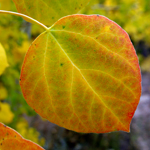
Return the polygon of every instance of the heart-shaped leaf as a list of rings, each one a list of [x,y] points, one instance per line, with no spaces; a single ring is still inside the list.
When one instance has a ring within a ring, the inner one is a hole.
[[[22,150],[20,149],[25,150],[44,150],[43,148],[32,142],[23,138],[22,137],[21,135],[14,130],[8,127],[1,123],[0,124],[0,150]]]
[[[6,56],[5,51],[2,45],[1,44],[0,42],[0,76],[2,74],[5,69],[8,65]]]
[[[93,15],[89,16],[85,15],[71,15],[73,16],[68,16],[61,19],[45,32],[40,35],[31,45],[26,55],[22,69],[20,83],[24,97],[29,105],[38,113],[43,117],[54,123],[71,130],[88,133],[89,132],[97,132],[95,133],[109,132],[117,130],[129,131],[130,123],[136,108],[138,104],[141,93],[141,78],[138,60],[136,53],[127,33],[122,28],[112,21],[103,16]]]
[[[35,0],[22,0],[24,1],[18,0],[13,0],[15,4],[18,11],[19,12],[27,15],[37,20],[46,25],[50,26],[54,23],[59,19],[64,16],[78,13],[79,11],[87,5],[90,0]]]

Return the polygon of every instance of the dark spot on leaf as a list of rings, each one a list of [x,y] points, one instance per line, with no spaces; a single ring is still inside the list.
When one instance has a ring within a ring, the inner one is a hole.
[[[54,19],[54,17],[51,18]]]
[[[63,30],[65,27],[66,26],[62,26]]]
[[[98,39],[98,37],[95,38]]]
[[[60,66],[63,66],[65,64],[61,63]]]
[[[2,146],[2,143],[1,144]]]
[[[81,5],[82,7],[82,4]]]
[[[77,9],[76,7],[75,10]]]

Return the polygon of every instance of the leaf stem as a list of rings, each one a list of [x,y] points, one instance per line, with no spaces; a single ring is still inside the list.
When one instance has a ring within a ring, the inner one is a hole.
[[[43,24],[36,20],[26,15],[19,13],[10,11],[0,10],[0,13],[9,14],[10,14],[14,15],[19,16],[25,19],[29,22],[35,23],[39,25],[45,29],[48,30],[48,27],[47,27]]]

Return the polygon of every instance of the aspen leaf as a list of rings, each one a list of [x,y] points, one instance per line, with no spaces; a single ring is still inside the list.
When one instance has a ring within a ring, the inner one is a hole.
[[[22,0],[24,1],[17,0],[13,0],[13,1],[15,4],[18,11],[19,12],[27,15],[37,20],[46,25],[50,26],[54,23],[59,19],[64,16],[78,13],[79,11],[87,5],[90,0],[54,0]]]
[[[5,51],[2,45],[1,44],[0,42],[0,76],[2,74],[5,69],[8,65]]]
[[[29,150],[44,150],[43,148],[32,142],[23,138],[21,135],[14,130],[4,125],[5,124],[0,123],[0,131],[1,129],[0,136],[0,150],[22,150],[20,149]]]
[[[22,68],[20,82],[21,87],[24,97],[29,105],[44,118],[58,125],[77,132],[90,133],[88,132],[101,133],[109,132],[113,131],[120,130],[130,132],[130,123],[140,99],[141,91],[141,77],[140,70],[136,53],[127,33],[118,25],[104,16],[94,15],[89,16],[85,15],[71,15],[58,20],[55,24],[37,38],[30,47],[26,55]]]

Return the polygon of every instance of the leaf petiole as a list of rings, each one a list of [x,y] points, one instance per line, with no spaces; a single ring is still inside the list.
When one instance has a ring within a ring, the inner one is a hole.
[[[47,27],[43,24],[36,20],[26,15],[19,13],[10,11],[0,10],[0,13],[9,14],[10,14],[14,15],[19,16],[25,19],[29,22],[35,23],[39,25],[45,29],[48,30],[48,27]]]

